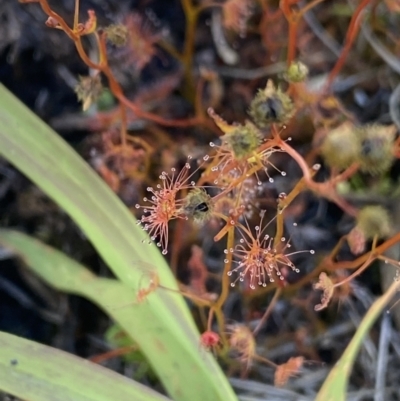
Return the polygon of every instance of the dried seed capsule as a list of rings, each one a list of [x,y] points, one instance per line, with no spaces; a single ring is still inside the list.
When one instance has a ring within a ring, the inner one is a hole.
[[[359,159],[361,171],[376,175],[386,172],[391,166],[394,160],[394,155],[392,150],[396,129],[395,125],[389,126],[374,124],[358,128],[356,133],[360,139],[360,155]]]
[[[353,124],[347,122],[334,129],[328,133],[321,147],[321,154],[327,164],[331,167],[335,167],[342,171],[358,160],[361,150],[360,142]]]
[[[114,45],[118,47],[124,46],[127,42],[129,32],[127,27],[125,25],[121,24],[114,24],[110,25],[104,29],[107,35],[107,40],[113,44]]]
[[[386,209],[381,206],[375,205],[377,206],[367,206],[361,209],[357,217],[356,228],[362,232],[366,240],[371,239],[375,236],[377,236],[380,238],[384,238],[390,236],[392,230],[391,223],[391,218],[389,214]]]
[[[101,94],[103,90],[100,74],[97,74],[93,76],[80,77],[79,84],[75,88],[75,93],[77,94],[78,100],[82,102],[84,111],[88,110],[91,105],[92,104],[97,101]]]
[[[308,76],[309,71],[307,66],[303,63],[299,61],[295,61],[290,64],[290,65],[288,69],[285,74],[285,79],[289,82],[296,83],[300,82],[304,82]]]
[[[248,121],[246,121],[245,125],[238,125],[233,131],[229,133],[224,135],[221,139],[231,148],[234,154],[236,159],[241,159],[249,157],[253,152],[257,149],[261,142],[261,133],[255,125]]]
[[[294,113],[294,105],[290,97],[279,89],[276,89],[272,81],[268,80],[265,90],[259,90],[251,103],[249,113],[256,125],[261,128],[265,128],[271,123],[278,123],[282,124],[290,120]]]

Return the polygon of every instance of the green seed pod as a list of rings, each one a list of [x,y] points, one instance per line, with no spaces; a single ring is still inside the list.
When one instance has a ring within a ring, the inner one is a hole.
[[[211,216],[214,209],[214,204],[212,199],[210,195],[202,188],[193,188],[184,199],[184,203],[182,209],[185,214],[189,217],[193,218],[196,223],[202,223],[208,220]]]
[[[75,93],[77,94],[78,100],[82,102],[83,106],[83,111],[88,110],[92,103],[96,102],[100,96],[103,90],[100,74],[95,74],[97,75],[91,76],[79,77],[79,84],[75,88]]]
[[[374,124],[358,128],[356,131],[360,141],[360,155],[359,159],[361,171],[369,173],[372,175],[379,175],[389,170],[394,160],[394,155],[392,149],[396,131],[395,125],[389,126]]]
[[[359,159],[361,148],[359,139],[356,133],[355,127],[350,123],[344,123],[328,133],[321,147],[321,154],[325,161],[330,167],[334,167],[340,170],[344,170]]]
[[[223,142],[227,144],[232,150],[234,154],[236,159],[240,160],[248,157],[257,149],[261,142],[261,134],[257,127],[249,121],[246,121],[245,125],[239,125],[231,132],[225,135],[221,138]]]
[[[361,209],[357,217],[356,224],[356,229],[360,230],[363,233],[366,240],[374,238],[376,235],[379,238],[384,238],[390,236],[392,231],[391,222],[391,218],[389,214],[386,209],[380,206],[367,206]]]
[[[295,61],[290,64],[290,65],[288,69],[285,74],[285,79],[289,82],[293,83],[304,82],[308,76],[309,71],[307,66],[301,62],[299,61]]]
[[[109,42],[118,47],[124,46],[127,42],[128,36],[129,34],[128,29],[125,25],[119,24],[114,24],[110,25],[104,29],[107,35],[107,38]]]
[[[294,115],[294,105],[290,97],[279,89],[276,89],[272,81],[268,80],[265,90],[259,90],[250,105],[249,115],[250,115],[257,126],[261,128],[266,128],[269,124],[274,123],[284,124]]]

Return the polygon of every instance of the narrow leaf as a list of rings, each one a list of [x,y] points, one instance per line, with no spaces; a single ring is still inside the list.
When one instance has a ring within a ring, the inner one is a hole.
[[[103,367],[62,351],[0,331],[0,388],[8,393],[23,399],[33,401],[65,401],[69,400],[78,401],[167,401],[167,398],[144,386],[112,371]]]
[[[395,281],[387,290],[384,294],[375,301],[366,314],[352,339],[341,357],[329,374],[321,388],[315,401],[345,401],[347,389],[348,381],[354,361],[365,337],[374,323],[390,300],[395,294],[399,287],[400,283]]]

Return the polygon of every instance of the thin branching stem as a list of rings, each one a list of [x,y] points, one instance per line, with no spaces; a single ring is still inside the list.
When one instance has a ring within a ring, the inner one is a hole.
[[[372,248],[366,261],[362,264],[360,268],[359,268],[353,273],[340,282],[336,283],[335,283],[333,287],[336,288],[351,281],[353,279],[361,274],[376,258],[376,256],[372,253],[375,251],[378,238],[376,235],[373,240]]]
[[[330,88],[334,80],[342,68],[356,38],[358,34],[360,27],[363,12],[372,0],[362,0],[354,12],[351,19],[347,32],[346,36],[345,43],[340,56],[335,65],[331,71],[328,77],[327,83],[324,89],[325,92],[329,91]]]
[[[282,288],[278,287],[276,290],[274,295],[269,304],[267,309],[262,317],[256,327],[253,331],[253,335],[256,336],[268,319],[275,305],[282,293]]]

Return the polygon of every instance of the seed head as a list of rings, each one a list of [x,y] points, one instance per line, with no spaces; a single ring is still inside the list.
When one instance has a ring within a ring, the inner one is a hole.
[[[78,100],[83,103],[83,111],[87,111],[92,104],[97,101],[101,94],[103,90],[100,74],[95,74],[97,75],[91,76],[79,77],[79,84],[75,88],[75,93],[77,94]]]
[[[299,61],[295,61],[290,64],[290,65],[286,73],[285,74],[285,79],[289,82],[294,83],[303,82],[307,79],[309,71],[307,66],[301,62]]]
[[[338,168],[342,171],[352,164],[357,162],[360,166],[360,171],[374,175],[381,174],[387,171],[393,163],[394,157],[392,149],[396,130],[395,126],[384,126],[376,124],[356,127],[350,122],[346,122],[329,132],[322,145],[321,149],[321,153],[324,159],[329,166]]]
[[[123,46],[127,43],[129,33],[128,29],[125,25],[121,24],[112,24],[105,28],[105,31],[107,35],[107,39],[114,45],[118,47]]]
[[[367,206],[361,209],[357,217],[356,228],[362,232],[366,240],[372,239],[376,236],[379,238],[384,238],[390,236],[392,231],[391,218],[388,213],[386,209],[381,206]]]
[[[231,132],[226,134],[221,138],[232,150],[235,156],[238,160],[250,157],[252,153],[256,151],[258,147],[261,143],[261,134],[257,127],[249,121],[246,121],[245,125],[239,125]]]
[[[349,122],[346,122],[328,133],[321,147],[321,154],[327,164],[331,167],[335,167],[341,170],[345,169],[355,162],[356,162],[360,153],[360,144],[354,125]]]
[[[219,146],[212,142],[209,144],[217,151],[214,157],[214,166],[210,169],[214,172],[219,172],[218,178],[214,183],[216,184],[222,181],[229,181],[229,177],[235,179],[239,175],[246,175],[248,171],[255,165],[264,171],[271,183],[273,181],[268,172],[268,167],[271,166],[283,176],[287,174],[283,171],[280,171],[269,159],[272,154],[282,150],[275,146],[273,140],[262,140],[262,134],[258,128],[251,121],[246,121],[244,125],[240,124],[229,124],[219,116],[211,108],[207,111],[216,124],[225,134],[221,138],[222,142]],[[261,186],[261,182],[256,172],[257,184]]]
[[[280,88],[276,89],[271,79],[269,80],[265,89],[259,90],[250,105],[249,113],[256,125],[261,128],[266,128],[269,124],[274,123],[283,124],[290,120],[294,113],[294,105],[290,97],[286,93],[282,92]]]
[[[389,126],[385,126],[376,124],[375,124],[357,128],[356,133],[360,140],[360,170],[375,175],[381,174],[389,170],[394,160],[394,155],[392,150],[396,129],[395,125]]]

